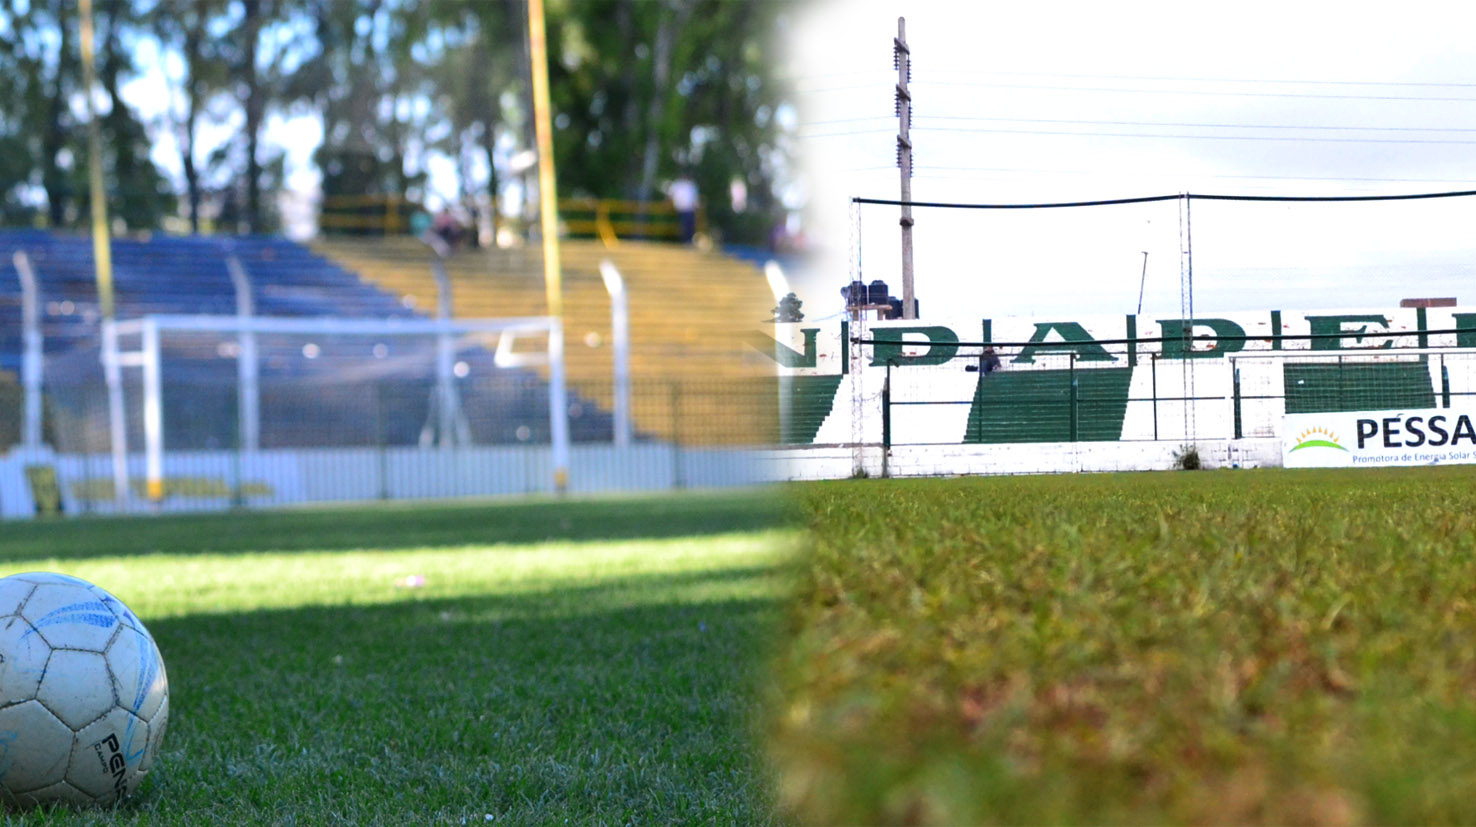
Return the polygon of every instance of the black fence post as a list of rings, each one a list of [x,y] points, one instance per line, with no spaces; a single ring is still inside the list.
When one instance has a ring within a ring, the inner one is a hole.
[[[375,383],[373,387],[375,396],[374,413],[374,432],[378,463],[379,488],[378,495],[381,500],[389,500],[387,447],[384,387],[383,383]]]
[[[884,384],[881,397],[882,411],[882,464],[881,475],[884,479],[889,476],[889,457],[892,443],[891,428],[891,391],[890,386],[893,363],[890,359],[886,362]]]
[[[1439,356],[1442,391],[1442,407],[1449,408],[1451,403],[1451,397],[1449,373],[1444,358],[1445,354],[1440,352]]]
[[[1151,360],[1150,366],[1152,390],[1151,389],[1152,403],[1153,434],[1155,441],[1159,439],[1158,397],[1157,380],[1157,367],[1160,355],[1156,352],[1150,354]]]
[[[240,406],[239,402],[240,390],[238,385],[235,390],[236,399],[231,401],[236,402],[235,409],[238,413],[234,426],[231,430],[232,466],[231,505],[233,509],[241,509],[246,505],[243,488],[243,472],[241,430],[241,425],[239,417]]]
[[[1069,441],[1074,442],[1078,440],[1078,413],[1077,408],[1078,396],[1076,366],[1076,354],[1073,352],[1069,354],[1070,359],[1069,386]]]
[[[673,479],[672,488],[679,489],[684,486],[681,464],[681,457],[682,451],[680,442],[681,434],[681,420],[680,416],[681,402],[681,387],[679,382],[673,382],[670,386],[670,394],[672,434]]]
[[[1242,416],[1242,402],[1240,374],[1236,360],[1232,358],[1231,363],[1233,387],[1233,416],[1234,438],[1241,439],[1243,435]]]
[[[1337,388],[1338,410],[1343,411],[1348,410],[1345,399],[1345,389],[1344,358],[1342,354],[1338,354]]]

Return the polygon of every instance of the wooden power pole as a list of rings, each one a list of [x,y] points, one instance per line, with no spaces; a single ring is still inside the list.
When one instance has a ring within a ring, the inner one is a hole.
[[[894,40],[894,63],[898,73],[896,92],[896,111],[899,121],[899,130],[897,140],[897,162],[900,169],[901,207],[902,279],[902,315],[905,320],[917,318],[913,273],[913,220],[911,208],[912,146],[909,135],[912,105],[909,91],[910,71],[910,52],[905,39],[905,18],[899,17],[897,36]]]

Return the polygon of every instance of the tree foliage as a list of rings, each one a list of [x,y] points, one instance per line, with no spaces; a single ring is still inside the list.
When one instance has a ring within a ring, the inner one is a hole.
[[[319,124],[322,138],[310,157],[324,196],[393,196],[422,203],[434,180],[455,180],[454,200],[473,210],[493,209],[493,224],[515,219],[496,209],[533,185],[525,159],[532,144],[525,0],[94,0],[98,100],[111,211],[133,229],[156,228],[178,213],[192,230],[270,231],[275,225],[272,205],[304,130],[283,128],[289,122]],[[665,182],[685,172],[699,183],[713,226],[732,237],[760,238],[779,207],[772,189],[786,162],[777,115],[786,99],[772,72],[772,45],[785,21],[782,3],[720,0],[547,0],[557,169],[561,194],[659,200]],[[0,197],[0,218],[9,223],[80,224],[87,213],[85,105],[74,0],[15,0],[0,17]],[[725,195],[735,180],[748,192],[747,210],[735,212]],[[163,86],[168,96],[136,92]]]

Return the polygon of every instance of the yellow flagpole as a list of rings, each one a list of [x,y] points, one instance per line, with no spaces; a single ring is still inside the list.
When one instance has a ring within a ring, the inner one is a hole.
[[[569,459],[567,405],[564,379],[562,315],[562,279],[558,231],[557,198],[554,162],[544,9],[543,0],[528,0],[528,23],[535,132],[537,145],[540,211],[547,305],[552,324],[549,332],[551,429],[555,488],[561,493],[567,488]]]
[[[104,319],[110,321],[114,319],[114,301],[107,212],[102,166],[102,141],[92,93],[95,81],[92,0],[80,0],[79,10],[84,94],[88,116],[89,165],[91,221],[95,264],[95,275],[101,314]]]
[[[86,103],[89,152],[90,207],[96,281],[101,317],[102,358],[108,402],[114,501],[120,512],[126,508],[128,499],[127,440],[114,296],[106,197],[103,176],[102,141],[93,95],[95,81],[93,12],[91,0],[80,0],[78,7],[81,41],[84,98]],[[156,503],[162,498],[162,480],[152,473],[148,480],[148,496]]]

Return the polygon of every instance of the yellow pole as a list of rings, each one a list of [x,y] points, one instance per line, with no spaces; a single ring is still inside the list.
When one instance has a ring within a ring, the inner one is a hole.
[[[543,0],[528,0],[529,35],[535,132],[537,147],[541,228],[548,313],[552,321],[549,337],[551,430],[555,489],[562,494],[568,485],[569,458],[567,404],[564,384],[562,308],[562,280],[558,233],[557,198],[554,163],[546,37]]]
[[[95,260],[95,275],[102,317],[109,321],[114,320],[114,299],[106,200],[101,159],[102,145],[100,127],[96,114],[92,92],[95,81],[92,12],[92,0],[80,0],[79,7],[84,94],[88,116],[88,135],[90,159],[89,168],[92,234]]]
[[[128,499],[127,442],[121,370],[116,322],[106,198],[103,176],[102,139],[93,97],[95,80],[92,0],[80,0],[78,8],[81,40],[84,98],[86,103],[89,153],[90,205],[96,281],[101,316],[102,356],[108,401],[114,501],[119,511],[125,511]],[[162,498],[162,480],[152,473],[147,481],[149,498],[156,503]]]

